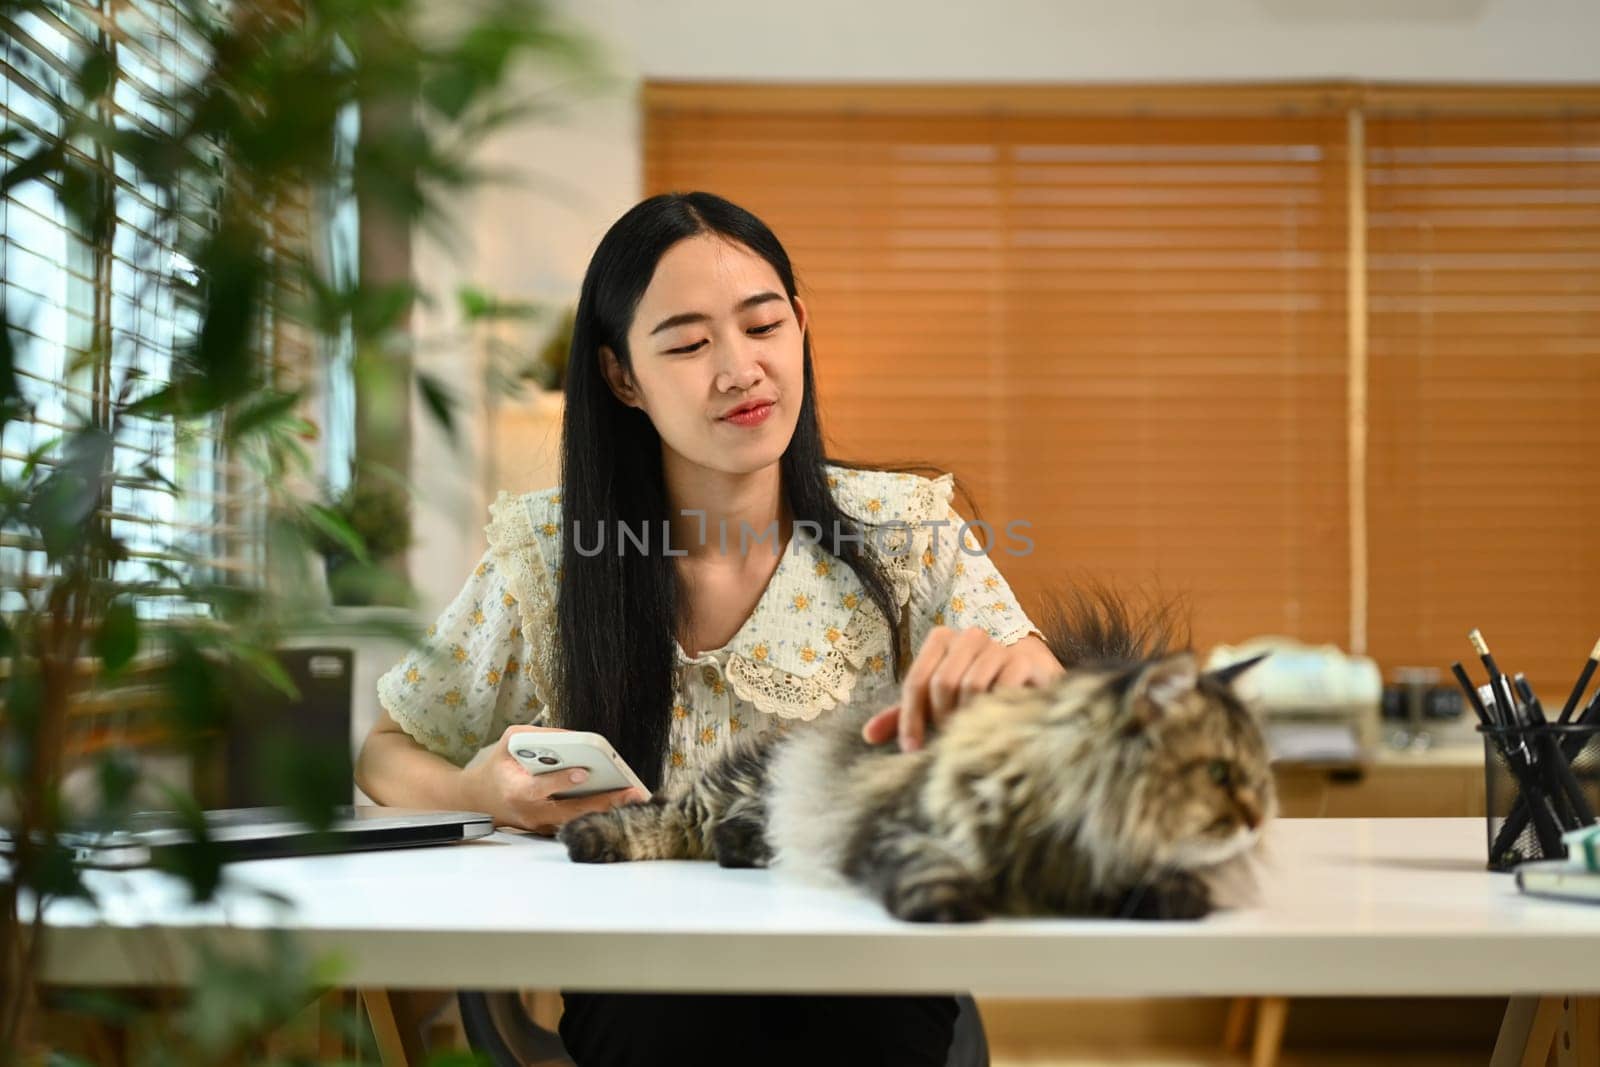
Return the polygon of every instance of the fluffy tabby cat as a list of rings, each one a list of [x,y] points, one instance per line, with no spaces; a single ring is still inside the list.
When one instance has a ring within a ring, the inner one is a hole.
[[[559,832],[573,860],[581,862],[714,858],[724,866],[780,866],[839,875],[870,890],[900,919],[968,922],[992,914],[1046,914],[1193,919],[1212,909],[1208,877],[1249,853],[1276,806],[1266,747],[1257,723],[1232,690],[1231,682],[1254,661],[1209,673],[1200,673],[1192,651],[1166,652],[1172,633],[1170,609],[1135,620],[1117,596],[1103,591],[1072,593],[1043,625],[1049,646],[1069,672],[1048,687],[998,690],[972,698],[914,753],[862,741],[860,727],[875,709],[844,710],[805,728],[756,738],[719,759],[702,776],[641,804],[577,818]]]

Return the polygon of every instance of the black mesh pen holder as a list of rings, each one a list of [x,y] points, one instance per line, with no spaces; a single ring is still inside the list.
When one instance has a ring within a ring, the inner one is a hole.
[[[1485,757],[1488,868],[1506,872],[1527,861],[1567,857],[1560,834],[1593,823],[1600,806],[1600,722],[1477,727],[1484,739]]]

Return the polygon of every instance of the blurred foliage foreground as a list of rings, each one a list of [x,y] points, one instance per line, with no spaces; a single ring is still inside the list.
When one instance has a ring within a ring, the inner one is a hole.
[[[341,544],[355,561],[369,558],[361,537],[311,486],[311,374],[293,374],[292,340],[310,367],[335,339],[350,353],[357,390],[407,405],[413,389],[448,429],[453,405],[441,385],[413,372],[404,326],[418,294],[406,283],[376,285],[331,269],[314,246],[319,196],[352,196],[365,216],[427,231],[444,226],[444,205],[482,178],[466,162],[484,136],[551,103],[514,94],[512,72],[531,63],[576,77],[593,71],[585,44],[533,0],[421,6],[412,0],[288,0],[230,4],[214,0],[0,0],[8,79],[23,48],[54,63],[49,122],[26,121],[8,104],[0,148],[0,195],[50,202],[103,286],[114,261],[133,260],[168,286],[192,329],[130,332],[99,313],[79,344],[49,343],[25,321],[0,321],[0,439],[29,444],[0,464],[0,607],[0,812],[11,841],[0,874],[0,1063],[74,1063],[93,1052],[50,1047],[63,1018],[143,1036],[141,1058],[154,1064],[259,1063],[275,1058],[261,1035],[298,1014],[319,991],[337,985],[336,963],[303,958],[290,937],[272,936],[248,963],[198,950],[189,992],[163,997],[40,988],[40,904],[73,897],[93,904],[95,879],[54,836],[70,816],[111,824],[131,806],[143,774],[128,741],[141,723],[202,765],[231,716],[240,672],[294,695],[270,651],[283,633],[339,626],[303,591],[321,586],[307,571],[316,549]],[[240,473],[232,495],[250,506],[229,523],[242,530],[249,569],[219,570],[183,523],[153,524],[133,554],[115,519],[114,489],[136,479],[177,501],[190,489],[148,441],[192,442],[199,438]],[[305,758],[281,768],[281,801],[318,826],[350,795],[351,782],[316,772],[328,762]],[[172,866],[199,902],[210,899],[226,876],[215,850],[205,846],[196,798],[169,791],[166,806],[185,813],[203,840]],[[192,75],[149,78],[149,56],[173,55],[181,37]],[[69,772],[93,781],[92,802],[69,812],[61,787]],[[68,37],[84,42],[70,63],[39,43]],[[127,199],[155,206],[129,241]],[[39,434],[41,388],[64,410]],[[127,728],[118,737],[93,736],[109,708]],[[341,151],[340,122],[359,114],[362,134]],[[161,960],[149,960],[151,987],[163,985]]]

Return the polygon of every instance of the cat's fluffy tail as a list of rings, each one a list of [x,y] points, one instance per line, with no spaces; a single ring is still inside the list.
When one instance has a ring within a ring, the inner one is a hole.
[[[1126,594],[1101,581],[1085,580],[1045,593],[1039,624],[1052,654],[1067,668],[1120,665],[1154,659],[1190,646],[1189,606],[1180,598],[1152,593]]]

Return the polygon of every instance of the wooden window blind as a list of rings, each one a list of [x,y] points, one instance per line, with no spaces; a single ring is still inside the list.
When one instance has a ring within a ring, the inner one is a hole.
[[[1029,521],[1032,554],[1008,556],[1017,543],[1000,534],[993,558],[1027,605],[1042,588],[1088,574],[1188,594],[1200,645],[1268,631],[1343,643],[1349,632],[1346,276],[1349,209],[1346,111],[1335,94],[1286,89],[1279,93],[1153,93],[1148,99],[1065,92],[790,88],[654,85],[645,92],[645,191],[709,189],[752,209],[786,242],[811,310],[823,424],[836,455],[871,461],[924,460],[953,471],[971,486],[987,522]]]
[[[1444,664],[1467,657],[1466,630],[1481,625],[1503,666],[1526,671],[1546,704],[1559,703],[1600,628],[1600,107],[1559,100],[1506,108],[1487,93],[1454,101],[1374,100],[1366,118],[1370,315],[1370,432],[1371,639],[1388,664]]]
[[[17,185],[0,202],[0,300],[18,348],[18,373],[32,409],[31,418],[7,424],[0,452],[8,477],[16,477],[32,452],[44,448],[43,465],[55,463],[52,442],[94,410],[103,411],[131,373],[144,378],[134,397],[163,383],[171,372],[173,352],[196,336],[200,277],[178,250],[187,236],[179,227],[206,224],[214,189],[185,186],[180,213],[162,192],[141,181],[124,159],[96,156],[91,145],[75,150],[74,161],[113,185],[115,210],[111,241],[97,244],[77,229],[62,203],[60,174]],[[77,98],[72,76],[91,47],[110,46],[116,58],[116,82],[99,118],[120,128],[174,131],[180,118],[172,102],[207,69],[206,42],[170,0],[59,0],[19,12],[9,21],[0,57],[0,110],[14,139],[0,148],[7,169],[29,157],[47,138],[60,133],[60,102]],[[129,559],[115,564],[118,580],[162,582],[157,567],[168,566],[196,580],[241,581],[258,573],[260,546],[251,473],[225,453],[218,426],[179,425],[150,418],[119,439],[114,461],[116,484],[98,518],[129,546]],[[13,609],[46,565],[38,546],[11,538],[0,546],[0,570],[6,574],[0,610]],[[159,615],[178,610],[182,600],[153,596],[140,603],[141,614]],[[81,359],[98,348],[110,354],[102,364]],[[267,323],[260,343],[269,345],[273,326]]]

